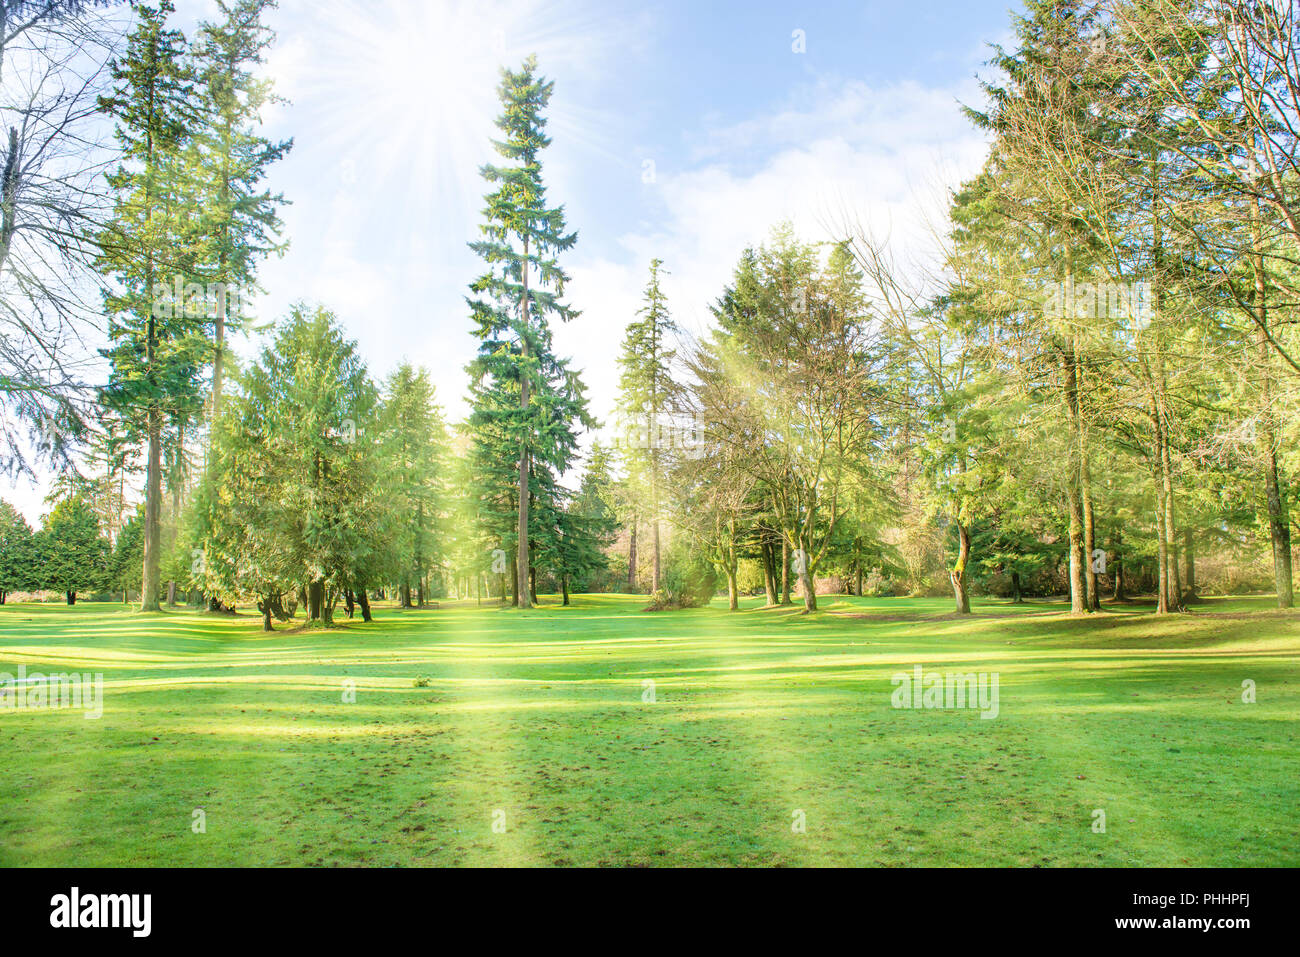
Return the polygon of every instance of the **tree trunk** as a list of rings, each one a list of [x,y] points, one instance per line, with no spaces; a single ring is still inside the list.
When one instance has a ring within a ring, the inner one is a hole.
[[[651,489],[652,547],[652,594],[659,592],[661,584],[660,520],[658,478],[658,450],[654,447],[659,438],[653,434],[650,440]],[[655,418],[659,409],[652,405],[651,426],[652,434],[657,427]]]
[[[1169,599],[1170,588],[1169,584],[1168,541],[1166,535],[1166,514],[1164,506],[1165,490],[1158,473],[1155,477],[1157,488],[1156,518],[1157,552],[1157,614],[1168,614],[1171,610]],[[1154,468],[1159,469],[1158,463]]]
[[[1182,573],[1178,562],[1175,514],[1175,507],[1169,435],[1167,428],[1162,449],[1162,478],[1165,490],[1164,502],[1165,512],[1166,559],[1170,566],[1165,580],[1170,590],[1169,606],[1171,610],[1175,610],[1181,606],[1182,586]],[[1165,417],[1166,424],[1169,419]]]
[[[229,290],[225,289],[219,297],[216,310],[214,342],[212,395],[211,415],[214,425],[220,415],[224,373],[224,349],[226,310],[230,301]],[[220,251],[218,261],[220,281],[225,282],[229,279],[228,262],[228,246],[231,224],[228,218],[224,225],[224,242],[219,243]],[[221,209],[228,202],[230,186],[230,170],[224,167],[220,195]],[[232,131],[228,120],[225,128],[227,135]]]
[[[185,421],[183,417],[178,423],[178,429],[173,472],[169,480],[172,502],[172,529],[168,545],[169,550],[174,547],[180,528],[183,492],[184,490]],[[176,608],[177,583],[170,579],[167,584],[167,607]]]
[[[1122,545],[1122,531],[1116,529],[1112,544],[1112,564],[1113,590],[1112,601],[1119,602],[1125,600],[1124,587],[1124,564],[1121,551]]]
[[[530,491],[529,487],[530,455],[527,432],[527,419],[530,399],[529,388],[530,384],[527,374],[520,374],[520,410],[524,421],[519,458],[518,489],[518,522],[517,565],[520,575],[527,576],[527,571],[530,567],[529,554],[529,509]],[[527,259],[529,252],[529,241],[525,237],[523,244],[521,313],[522,325],[526,330],[529,326],[529,272]],[[529,594],[517,591],[518,603],[522,610],[529,609]],[[527,337],[521,337],[521,353],[524,360],[528,358]]]
[[[1021,577],[1019,571],[1013,571],[1011,575],[1012,579],[1013,597],[1013,603],[1016,604],[1024,603],[1022,592]]]
[[[1164,375],[1159,375],[1163,354],[1160,324],[1163,298],[1162,268],[1163,254],[1162,221],[1157,207],[1162,193],[1159,179],[1160,163],[1153,149],[1151,158],[1152,214],[1152,261],[1155,276],[1153,306],[1154,337],[1156,370],[1146,370],[1156,444],[1154,473],[1157,495],[1157,585],[1158,591],[1157,614],[1168,614],[1176,605],[1171,600],[1171,583],[1172,503],[1167,500],[1173,484],[1166,481],[1169,458],[1167,452],[1169,420],[1159,392],[1165,385]]]
[[[629,592],[635,594],[638,588],[637,579],[637,522],[635,514],[632,516],[629,537],[629,563],[628,582]]]
[[[3,173],[0,177],[0,271],[6,264],[17,225],[16,207],[22,168],[16,127],[11,126],[8,132],[8,145],[3,168]],[[4,14],[0,11],[0,66],[3,65],[3,44],[8,27],[4,22]]]
[[[726,565],[726,574],[728,586],[728,606],[730,611],[739,611],[738,574],[738,551],[736,541],[735,518],[728,519],[728,533],[727,544],[724,554]]]
[[[1264,456],[1265,497],[1272,547],[1277,604],[1279,608],[1291,608],[1294,602],[1290,525],[1285,492],[1279,484],[1276,429],[1272,411],[1272,379],[1270,369],[1272,358],[1269,342],[1263,243],[1261,238],[1259,201],[1256,197],[1252,210],[1252,263],[1254,275],[1253,304],[1257,326],[1256,335],[1261,371],[1261,392],[1264,428],[1260,430],[1259,440]]]
[[[657,517],[652,524],[652,549],[653,553],[652,572],[652,593],[660,591],[661,581],[660,529],[660,524]]]
[[[760,553],[764,576],[764,583],[767,607],[772,607],[778,604],[777,584],[775,570],[775,547],[767,530],[761,530]]]
[[[149,409],[147,416],[147,439],[148,445],[146,475],[146,491],[141,610],[145,612],[160,611],[161,515],[161,441],[162,419],[161,410],[155,405]],[[151,365],[153,360],[154,319],[149,320],[148,354],[147,362]]]
[[[950,571],[950,580],[954,593],[957,614],[965,615],[971,613],[967,573],[970,554],[970,535],[968,526],[960,522],[954,522],[958,534],[959,548],[957,560],[954,566]]]
[[[782,595],[780,604],[786,606],[791,605],[790,558],[789,544],[784,535],[782,535],[781,548],[781,559],[782,563],[781,576],[781,587]]]
[[[350,589],[346,589],[344,594],[345,602],[345,608],[348,619],[352,619],[354,614],[354,608],[355,604],[353,591]]]
[[[806,558],[802,565],[799,577],[800,584],[803,591],[804,605],[804,613],[809,613],[817,611],[817,598],[811,566],[811,558]]]
[[[1088,433],[1083,413],[1082,398],[1084,393],[1083,374],[1077,350],[1074,356],[1076,372],[1075,389],[1078,424],[1077,430],[1079,461],[1079,477],[1082,512],[1085,564],[1086,603],[1089,611],[1096,611],[1100,609],[1099,587],[1094,562],[1096,539],[1090,468],[1090,452],[1087,439]]]
[[[1083,457],[1082,484],[1081,488],[1084,541],[1084,550],[1086,558],[1086,596],[1089,611],[1100,611],[1100,594],[1097,571],[1095,566],[1096,542],[1096,529],[1089,468],[1086,455]]]
[[[536,591],[536,568],[533,566],[529,568],[528,583],[529,586],[528,591],[532,604],[539,604]]]
[[[1086,583],[1084,575],[1085,557],[1083,553],[1082,518],[1081,504],[1077,489],[1071,485],[1067,491],[1069,514],[1069,562],[1071,613],[1075,615],[1085,615],[1088,610],[1086,600]]]
[[[268,595],[264,599],[261,605],[263,616],[263,632],[269,632],[273,631],[272,618],[272,598]]]
[[[1189,527],[1184,527],[1183,531],[1185,572],[1184,577],[1184,585],[1185,589],[1183,601],[1184,604],[1197,598],[1193,530]]]
[[[1291,608],[1294,602],[1290,528],[1285,498],[1279,482],[1276,452],[1270,447],[1265,460],[1265,479],[1266,501],[1273,555],[1277,604],[1278,608]]]
[[[323,580],[317,580],[310,583],[308,590],[308,606],[309,612],[308,616],[310,621],[322,621],[325,585]]]
[[[364,587],[358,589],[357,594],[357,600],[362,612],[362,617],[364,622],[371,622],[372,618],[368,595]]]
[[[1072,439],[1069,457],[1069,471],[1066,482],[1069,529],[1069,561],[1071,614],[1082,615],[1088,612],[1084,549],[1083,510],[1081,498],[1080,423],[1077,370],[1071,347],[1064,347],[1061,355],[1067,410]],[[1069,274],[1067,270],[1067,284],[1069,284]]]
[[[225,309],[230,297],[226,296],[220,297],[217,306],[217,314],[215,322],[215,337],[213,363],[212,400],[211,414],[214,425],[220,414],[224,373],[224,353]]]
[[[796,561],[794,570],[803,593],[804,607],[804,615],[817,611],[817,599],[814,576],[812,550],[812,532],[810,528],[804,526],[800,531],[797,541],[798,548],[793,555],[796,559],[802,557],[802,561]]]
[[[511,603],[512,607],[519,607],[520,580],[518,558],[517,553],[511,563],[511,570],[510,574],[512,591],[511,594]]]
[[[567,575],[562,575],[560,581],[562,592],[562,606],[570,606],[570,597],[568,587],[568,579]]]
[[[281,593],[276,592],[270,595],[268,600],[270,611],[276,619],[283,622],[292,620],[293,614],[283,606]]]
[[[66,605],[73,606],[76,602],[76,594],[75,590],[69,590],[65,592]]]

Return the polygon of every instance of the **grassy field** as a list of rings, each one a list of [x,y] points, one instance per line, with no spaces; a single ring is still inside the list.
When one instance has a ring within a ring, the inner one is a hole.
[[[1300,615],[1268,612],[1266,600],[1217,601],[1160,621],[1133,605],[1075,621],[1059,605],[979,603],[973,619],[953,620],[947,600],[829,599],[816,617],[754,607],[648,614],[638,598],[580,595],[569,609],[551,603],[529,614],[466,603],[407,613],[380,606],[374,624],[261,633],[259,619],[176,612],[148,618],[110,604],[0,606],[0,672],[103,672],[105,709],[97,721],[74,710],[0,708],[0,735],[8,765],[0,778],[0,865],[1017,865],[1300,865]],[[890,676],[920,664],[927,672],[987,672],[999,675],[999,711],[894,709]],[[1257,703],[1241,701],[1245,679],[1256,682]],[[1092,829],[1098,809],[1106,812],[1105,834]]]

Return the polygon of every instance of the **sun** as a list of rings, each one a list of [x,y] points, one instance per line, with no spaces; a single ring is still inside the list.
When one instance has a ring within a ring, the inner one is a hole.
[[[402,214],[427,212],[439,215],[473,213],[479,201],[478,166],[490,157],[499,68],[508,63],[511,52],[494,17],[492,5],[402,0],[329,0],[312,8],[309,25],[289,35],[285,60],[293,62],[288,77],[276,84],[293,100],[293,113],[308,114],[315,139],[308,148],[337,169],[343,181],[363,192],[369,182],[398,186],[408,203]]]
[[[341,176],[364,191],[367,181],[399,186],[408,203],[400,214],[473,221],[481,204],[480,165],[496,160],[491,147],[499,105],[497,94],[501,67],[518,65],[531,52],[541,56],[544,74],[548,48],[555,47],[554,7],[544,11],[536,0],[477,3],[448,0],[327,0],[312,6],[304,25],[284,35],[285,46],[276,87],[292,99],[294,113],[310,115],[310,128],[320,132],[310,147],[337,165]]]

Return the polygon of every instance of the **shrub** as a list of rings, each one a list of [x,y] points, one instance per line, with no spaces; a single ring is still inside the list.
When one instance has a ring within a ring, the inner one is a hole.
[[[646,610],[655,611],[695,607],[707,603],[717,591],[719,577],[716,569],[680,540],[685,536],[676,538],[662,558],[660,588],[652,596],[651,604]]]

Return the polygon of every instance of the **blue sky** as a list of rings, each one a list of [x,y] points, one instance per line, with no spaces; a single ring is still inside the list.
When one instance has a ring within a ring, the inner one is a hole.
[[[617,383],[616,355],[624,328],[635,314],[651,256],[665,260],[670,308],[684,329],[698,331],[744,245],[761,242],[772,225],[788,219],[807,240],[829,238],[828,226],[846,210],[918,256],[928,248],[927,231],[942,214],[944,191],[977,171],[986,151],[982,136],[960,116],[958,102],[977,103],[988,43],[1008,41],[1012,6],[1003,0],[921,4],[878,2],[765,3],[451,2],[433,0],[283,0],[272,21],[280,36],[267,68],[287,102],[266,114],[268,136],[295,138],[295,149],[272,173],[270,184],[293,202],[283,213],[290,250],[262,270],[258,319],[275,319],[295,300],[323,303],[336,311],[378,379],[404,359],[428,367],[451,419],[464,415],[465,365],[475,350],[462,297],[480,265],[464,244],[476,237],[483,185],[477,167],[491,158],[497,68],[536,52],[542,72],[555,82],[545,174],[551,201],[563,204],[580,241],[565,261],[571,273],[570,299],[584,314],[556,333],[557,345],[583,370],[596,416],[608,419]],[[5,495],[36,519],[43,490],[22,483]],[[205,0],[177,0],[179,25],[185,29],[211,9]],[[254,338],[235,346],[246,357],[257,348]],[[802,31],[805,52],[795,52],[795,31]]]

